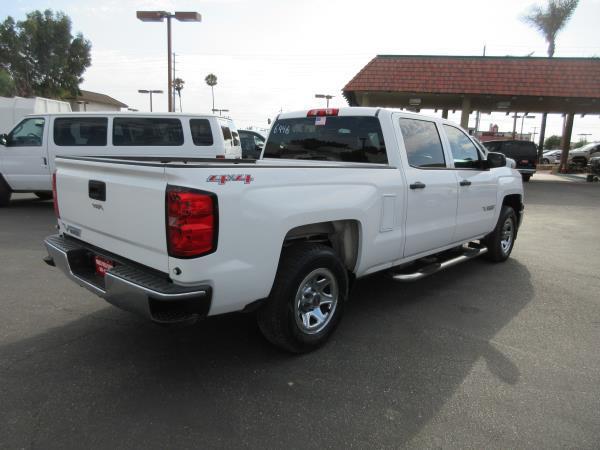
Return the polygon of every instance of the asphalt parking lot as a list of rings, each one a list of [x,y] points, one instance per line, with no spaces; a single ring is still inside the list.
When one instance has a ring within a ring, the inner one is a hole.
[[[338,332],[325,348],[305,356],[289,356],[264,342],[251,316],[234,315],[212,319],[187,328],[165,330],[117,309],[66,280],[60,272],[43,264],[42,238],[54,231],[52,204],[21,194],[0,214],[0,448],[204,448],[213,447],[292,448],[345,447],[368,448],[598,448],[600,432],[600,187],[592,184],[534,180],[526,186],[526,218],[510,261],[496,266],[483,260],[468,262],[414,284],[398,284],[380,274],[358,282]]]

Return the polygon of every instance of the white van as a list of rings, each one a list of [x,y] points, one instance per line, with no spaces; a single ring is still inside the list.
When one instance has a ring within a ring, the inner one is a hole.
[[[236,159],[242,156],[239,134],[232,120],[211,115],[196,115],[169,113],[78,113],[41,114],[29,115],[16,125],[10,133],[0,136],[0,206],[7,205],[12,192],[33,192],[40,198],[51,198],[51,175],[54,170],[54,156],[74,156],[157,157],[221,158]]]

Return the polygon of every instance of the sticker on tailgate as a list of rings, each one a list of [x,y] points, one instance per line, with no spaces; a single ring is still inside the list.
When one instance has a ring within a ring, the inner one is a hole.
[[[207,178],[207,182],[213,182],[222,185],[226,184],[228,182],[242,182],[245,184],[249,184],[255,179],[249,174],[227,174],[225,175],[211,175]]]

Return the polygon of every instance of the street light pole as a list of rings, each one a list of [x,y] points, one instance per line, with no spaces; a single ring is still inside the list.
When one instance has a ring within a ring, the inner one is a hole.
[[[185,12],[177,11],[174,13],[163,11],[136,11],[136,17],[140,20],[146,22],[161,22],[165,19],[167,19],[167,44],[168,80],[168,87],[167,91],[168,95],[168,111],[173,112],[174,108],[174,104],[172,80],[172,49],[171,26],[171,19],[173,18],[183,22],[201,22],[201,15],[197,12]]]
[[[150,106],[150,112],[154,111],[153,110],[153,106],[152,97],[153,93],[160,94],[164,93],[163,92],[162,90],[138,90],[138,93],[147,94],[149,94]]]
[[[322,98],[326,99],[326,107],[329,108],[329,101],[336,96],[325,94],[315,94],[315,98]]]
[[[229,112],[229,110],[227,109],[223,109],[213,108],[212,110],[213,114],[217,112],[219,112],[219,116],[220,116],[225,112]]]
[[[172,78],[172,48],[171,25],[171,21],[172,15],[168,13],[167,17],[167,31],[168,37],[167,41],[168,65],[168,112],[174,112],[173,103],[173,98],[172,91],[173,93]]]

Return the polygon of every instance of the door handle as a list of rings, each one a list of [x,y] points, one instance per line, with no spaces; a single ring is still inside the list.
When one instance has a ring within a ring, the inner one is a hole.
[[[89,180],[88,186],[88,190],[89,198],[96,200],[102,201],[106,201],[106,187],[105,183],[100,181],[94,180]]]
[[[466,180],[461,180],[459,184],[461,185],[459,186],[470,186],[472,183],[470,181]]]
[[[47,165],[47,159],[46,157],[42,157],[43,162],[42,167],[46,167]]]
[[[427,186],[425,184],[419,181],[414,183],[413,183],[409,185],[410,189],[423,189]]]

